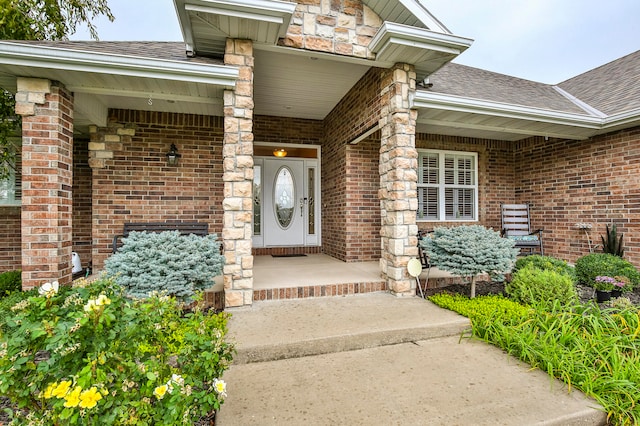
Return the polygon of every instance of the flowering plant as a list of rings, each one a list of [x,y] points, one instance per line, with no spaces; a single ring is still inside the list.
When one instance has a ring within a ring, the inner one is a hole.
[[[4,324],[0,324],[0,395],[7,397],[20,409],[13,413],[13,424],[136,424],[173,425],[188,424],[219,409],[226,393],[226,383],[220,378],[232,360],[233,346],[225,342],[227,314],[206,313],[200,301],[189,312],[172,298],[156,294],[144,300],[127,300],[122,289],[111,280],[101,279],[90,284],[83,280],[73,287],[48,284],[37,290],[22,293],[19,301],[0,305],[0,309],[9,311]]]
[[[625,276],[616,276],[613,278],[617,281],[614,284],[614,289],[619,290],[624,292],[633,290],[632,289],[632,287],[631,282],[629,278]]]
[[[624,277],[597,276],[595,279],[594,289],[602,291],[623,290],[627,285],[629,281],[628,278]]]

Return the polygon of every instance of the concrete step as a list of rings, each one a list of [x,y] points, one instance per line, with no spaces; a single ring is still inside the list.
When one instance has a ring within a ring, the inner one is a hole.
[[[460,336],[469,326],[469,320],[419,298],[397,298],[386,293],[255,303],[253,307],[234,309],[229,323],[230,337],[236,341],[238,352],[233,364],[223,377],[227,384],[228,396],[217,415],[217,426],[250,425],[506,425],[605,425],[606,417],[595,402],[576,391],[569,392],[564,384],[518,361],[491,345]]]
[[[461,334],[464,330],[470,328],[469,320],[453,312],[441,309],[429,302],[419,298],[398,298],[386,293],[369,293],[360,295],[257,302],[251,307],[231,310],[233,317],[229,324],[230,335],[236,342],[237,354],[234,358],[235,364],[267,361],[362,349]]]

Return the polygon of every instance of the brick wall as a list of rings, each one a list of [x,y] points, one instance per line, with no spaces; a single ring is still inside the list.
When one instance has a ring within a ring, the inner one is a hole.
[[[584,231],[575,228],[575,223],[589,223],[593,225],[591,236],[595,243],[599,243],[601,235],[605,234],[605,225],[614,222],[625,235],[625,258],[640,267],[640,136],[640,126],[632,129],[608,134],[581,141],[531,139],[517,144],[515,150],[516,201],[532,203],[532,227],[544,228],[545,253],[571,261],[588,253],[588,244]]]
[[[379,168],[379,134],[378,137],[369,138],[355,145],[347,145],[346,150],[346,179],[345,208],[348,213],[346,217],[345,244],[346,251],[345,260],[354,262],[379,260],[381,255],[380,246],[380,228],[381,224],[380,211],[380,202],[378,196],[378,191],[380,187]]]
[[[299,0],[285,37],[279,40],[278,44],[284,46],[332,53],[372,59],[374,55],[368,50],[369,43],[382,24],[381,19],[368,7],[358,0]]]
[[[255,142],[285,143],[298,144],[306,144],[321,145],[323,138],[323,122],[319,120],[302,119],[294,118],[256,115],[254,118],[254,125],[253,129]]]
[[[511,142],[428,134],[418,133],[416,137],[416,148],[421,149],[449,150],[454,151],[473,152],[478,154],[478,176],[479,192],[478,207],[479,211],[478,222],[442,222],[424,221],[418,222],[419,228],[425,230],[431,230],[437,226],[454,226],[462,224],[479,224],[499,230],[501,226],[501,219],[500,204],[515,202],[515,177],[513,151],[515,145]]]
[[[216,117],[123,110],[111,110],[110,114],[116,121],[135,128],[135,135],[122,137],[119,150],[113,152],[113,158],[105,160],[106,168],[93,168],[93,267],[101,268],[105,258],[111,254],[113,236],[122,233],[123,222],[179,221],[177,220],[208,222],[210,232],[220,235],[222,228],[222,199],[223,193],[222,170],[222,117]],[[167,167],[166,156],[171,144],[175,143],[181,156],[178,167]]]
[[[92,237],[92,171],[88,164],[88,140],[74,140],[73,161],[73,203],[72,248],[79,256],[81,260],[83,269],[88,267],[91,262],[92,248],[91,249]]]
[[[21,269],[21,209],[18,205],[17,207],[0,206],[0,244],[3,248],[0,251],[0,273],[12,270]]]
[[[323,251],[332,256],[345,261],[369,260],[379,256],[380,245],[379,228],[379,220],[380,206],[378,201],[379,178],[378,165],[379,133],[375,143],[362,141],[357,145],[353,146],[348,143],[377,124],[380,116],[380,106],[378,95],[380,69],[374,68],[369,70],[324,120],[325,135],[322,150],[322,221]],[[361,190],[356,182],[349,181],[348,175],[363,176],[367,171],[371,174]],[[369,200],[372,196],[375,202],[362,203],[358,199],[347,201],[347,192],[361,191],[357,197],[361,200]],[[361,231],[354,232],[354,228],[361,228]],[[374,211],[366,211],[369,205]],[[347,247],[355,248],[347,253]],[[365,158],[365,163],[359,163]]]

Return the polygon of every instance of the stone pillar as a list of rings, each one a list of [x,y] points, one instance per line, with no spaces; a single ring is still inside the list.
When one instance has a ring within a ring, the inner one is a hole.
[[[253,111],[254,107],[253,92],[253,72],[254,62],[252,41],[228,39],[226,43],[224,62],[239,68],[239,77],[234,90],[227,90],[224,94],[224,139],[223,143],[224,217],[222,234],[225,260],[224,271],[225,307],[234,307],[252,304],[253,298],[252,216],[253,212],[253,199],[252,195],[253,183]]]
[[[71,282],[72,222],[73,110],[73,95],[61,85],[44,79],[18,78],[16,98],[16,113],[22,116],[22,210],[21,217],[22,239],[22,283],[23,289],[33,288],[45,282],[57,280],[62,284]]]
[[[415,146],[415,130],[417,111],[410,109],[410,98],[415,91],[415,80],[416,76],[413,66],[402,64],[397,64],[392,68],[383,72],[380,92],[382,107],[379,125],[381,130],[380,169],[380,187],[379,196],[381,204],[381,217],[382,221],[381,234],[382,248],[381,269],[391,292],[397,295],[415,295],[415,280],[408,275],[406,266],[410,258],[418,256],[416,215],[417,207],[417,160],[418,156]]]

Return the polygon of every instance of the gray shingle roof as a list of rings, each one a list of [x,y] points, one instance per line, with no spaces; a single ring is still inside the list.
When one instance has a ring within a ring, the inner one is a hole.
[[[434,85],[428,90],[432,92],[490,101],[571,113],[588,114],[583,110],[558,92],[550,85],[531,81],[454,63],[449,63],[429,77],[429,81]]]
[[[130,41],[30,41],[14,40],[8,42],[19,44],[27,44],[45,47],[83,51],[117,55],[123,55],[136,57],[204,64],[223,65],[223,60],[204,57],[197,57],[189,58],[186,54],[185,44],[182,42]]]
[[[560,83],[558,86],[582,101],[608,115],[619,113],[640,108],[640,50]]]

